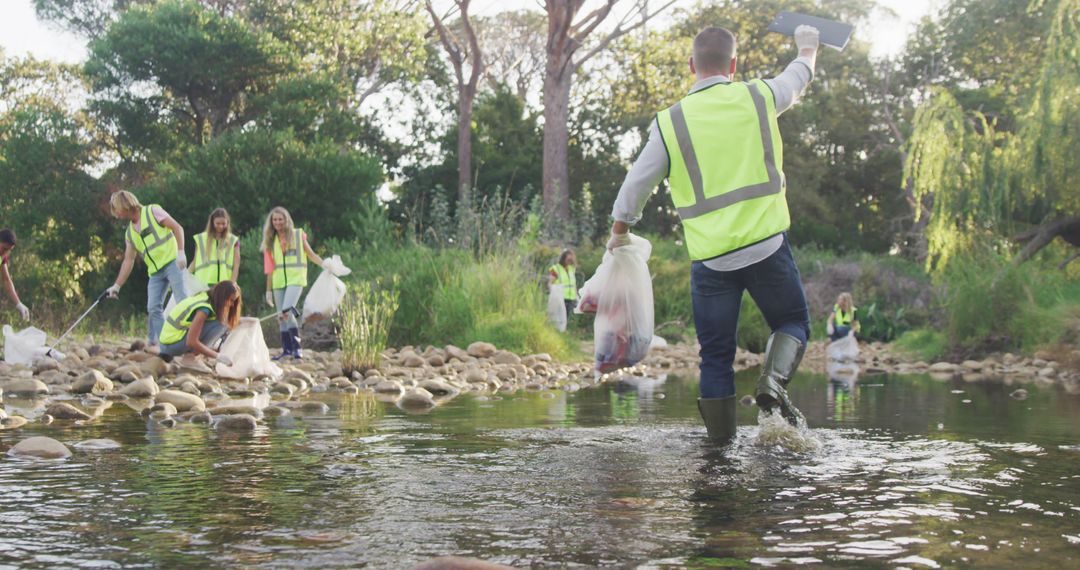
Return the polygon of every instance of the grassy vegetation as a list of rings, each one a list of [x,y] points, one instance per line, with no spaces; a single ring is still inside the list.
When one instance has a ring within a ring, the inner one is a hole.
[[[399,295],[394,278],[389,286],[380,287],[375,282],[363,282],[355,283],[353,288],[346,296],[336,319],[342,354],[342,365],[347,374],[356,371],[363,372],[372,368],[377,368],[381,359],[381,353],[386,349],[393,318],[399,307]]]

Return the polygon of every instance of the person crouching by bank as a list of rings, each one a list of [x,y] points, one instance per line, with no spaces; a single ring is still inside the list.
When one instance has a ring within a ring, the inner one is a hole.
[[[184,247],[184,230],[159,204],[142,205],[134,195],[126,191],[118,191],[110,199],[110,208],[114,217],[129,221],[125,237],[125,253],[118,277],[113,285],[107,289],[107,294],[114,299],[132,272],[136,252],[140,254],[147,267],[149,278],[147,286],[148,338],[148,348],[152,353],[158,349],[160,332],[164,323],[164,304],[167,291],[171,288],[175,299],[180,300],[186,297],[183,276],[187,263]]]
[[[854,305],[852,295],[846,291],[838,295],[833,311],[828,318],[827,325],[827,332],[831,341],[836,341],[841,339],[853,332],[857,334],[861,328],[857,317],[857,309]]]
[[[197,355],[206,356],[228,366],[232,365],[232,359],[212,348],[229,331],[238,325],[242,310],[242,295],[239,287],[235,282],[227,280],[218,283],[208,291],[200,292],[182,300],[168,314],[161,332],[161,356],[167,360],[180,356],[182,364],[197,366]]]
[[[288,211],[282,207],[275,207],[266,218],[261,248],[264,253],[264,271],[267,277],[266,303],[278,310],[282,352],[274,361],[289,356],[298,359],[302,357],[298,323],[296,318],[299,314],[297,307],[303,289],[307,284],[307,264],[309,259],[321,268],[323,260],[314,253],[308,242],[306,233],[302,229],[296,228]]]
[[[568,321],[577,305],[578,291],[576,280],[576,257],[574,251],[566,248],[562,253],[557,263],[550,267],[548,276],[549,286],[563,286],[563,296]]]
[[[0,230],[0,281],[2,281],[4,291],[9,298],[15,305],[16,310],[24,321],[28,321],[30,317],[29,309],[22,303],[16,290],[10,274],[9,265],[9,257],[16,244],[16,236],[13,230],[5,228]]]

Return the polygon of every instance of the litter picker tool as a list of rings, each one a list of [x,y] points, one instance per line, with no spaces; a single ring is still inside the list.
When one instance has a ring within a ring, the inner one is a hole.
[[[845,48],[852,34],[854,27],[848,24],[813,16],[793,12],[781,11],[768,26],[767,30],[789,36],[793,36],[796,27],[803,24],[812,26],[818,29],[820,34],[819,39],[821,43],[840,51]]]
[[[53,351],[68,334],[70,334],[77,326],[107,295],[108,291],[107,290],[98,296],[90,307],[53,343],[53,345],[49,347],[45,354],[50,357]]]

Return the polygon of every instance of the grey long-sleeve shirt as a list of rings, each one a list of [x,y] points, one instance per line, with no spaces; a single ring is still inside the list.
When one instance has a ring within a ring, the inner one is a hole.
[[[669,168],[668,155],[659,131],[659,124],[655,120],[651,123],[647,142],[626,176],[613,206],[612,216],[616,220],[632,225],[639,221],[645,206],[653,191],[667,175]],[[764,80],[773,92],[776,111],[778,115],[796,104],[813,77],[813,63],[809,57],[798,57],[787,66],[783,72],[774,78]],[[758,262],[773,254],[783,244],[783,235],[778,235],[764,241],[728,254],[704,262],[708,268],[719,271],[733,271]],[[716,84],[731,81],[726,75],[717,75],[698,80],[689,92],[693,93]]]

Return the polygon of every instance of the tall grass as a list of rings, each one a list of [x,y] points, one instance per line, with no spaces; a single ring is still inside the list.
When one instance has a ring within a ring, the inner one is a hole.
[[[338,331],[342,354],[342,366],[347,373],[377,368],[380,363],[382,352],[386,349],[394,316],[399,306],[399,295],[395,278],[389,287],[382,288],[373,282],[362,282],[354,284],[353,290],[346,295],[337,318]]]

